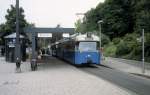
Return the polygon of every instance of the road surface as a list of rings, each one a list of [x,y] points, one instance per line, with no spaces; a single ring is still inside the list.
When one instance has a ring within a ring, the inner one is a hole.
[[[114,69],[107,67],[106,67],[102,65],[103,66],[92,66],[80,68],[79,69],[83,71],[89,73],[87,74],[91,74],[108,81],[114,84],[119,86],[120,87],[132,92],[137,94],[138,95],[150,95],[150,80],[148,79],[137,76],[123,72],[119,70]]]

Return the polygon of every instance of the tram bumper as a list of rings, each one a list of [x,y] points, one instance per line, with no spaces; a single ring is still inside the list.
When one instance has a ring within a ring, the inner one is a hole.
[[[92,56],[88,54],[86,57],[86,63],[88,64],[92,64],[93,62],[91,57]]]
[[[97,52],[77,52],[75,55],[75,64],[99,64],[100,62],[100,54]]]

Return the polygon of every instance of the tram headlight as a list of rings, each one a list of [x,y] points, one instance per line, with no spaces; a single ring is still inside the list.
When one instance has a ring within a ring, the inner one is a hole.
[[[92,57],[90,56],[92,55],[87,55],[88,58]]]

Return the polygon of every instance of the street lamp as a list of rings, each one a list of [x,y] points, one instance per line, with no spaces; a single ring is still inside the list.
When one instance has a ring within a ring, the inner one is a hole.
[[[103,20],[100,20],[96,23],[98,23],[99,29],[99,39],[100,47],[100,51],[102,49],[102,45],[101,40],[102,40],[101,29],[101,25],[103,22]],[[102,58],[102,53],[101,51],[101,55],[100,59],[101,57],[100,62]]]
[[[99,26],[99,31],[101,32],[99,32],[100,44],[100,50],[101,48],[101,43],[102,45],[101,40],[102,40],[101,29],[101,25],[103,22],[103,20],[100,20],[97,22]]]
[[[21,62],[20,53],[20,41],[19,36],[20,38],[19,27],[19,0],[16,0],[16,39],[15,50],[15,54],[16,68],[17,72],[20,72],[21,71],[20,66]]]

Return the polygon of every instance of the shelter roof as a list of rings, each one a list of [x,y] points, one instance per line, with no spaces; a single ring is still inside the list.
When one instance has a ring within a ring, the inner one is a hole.
[[[3,38],[16,38],[16,33],[12,33],[12,34],[6,36]],[[20,38],[24,38],[24,36],[22,35],[20,35]]]

